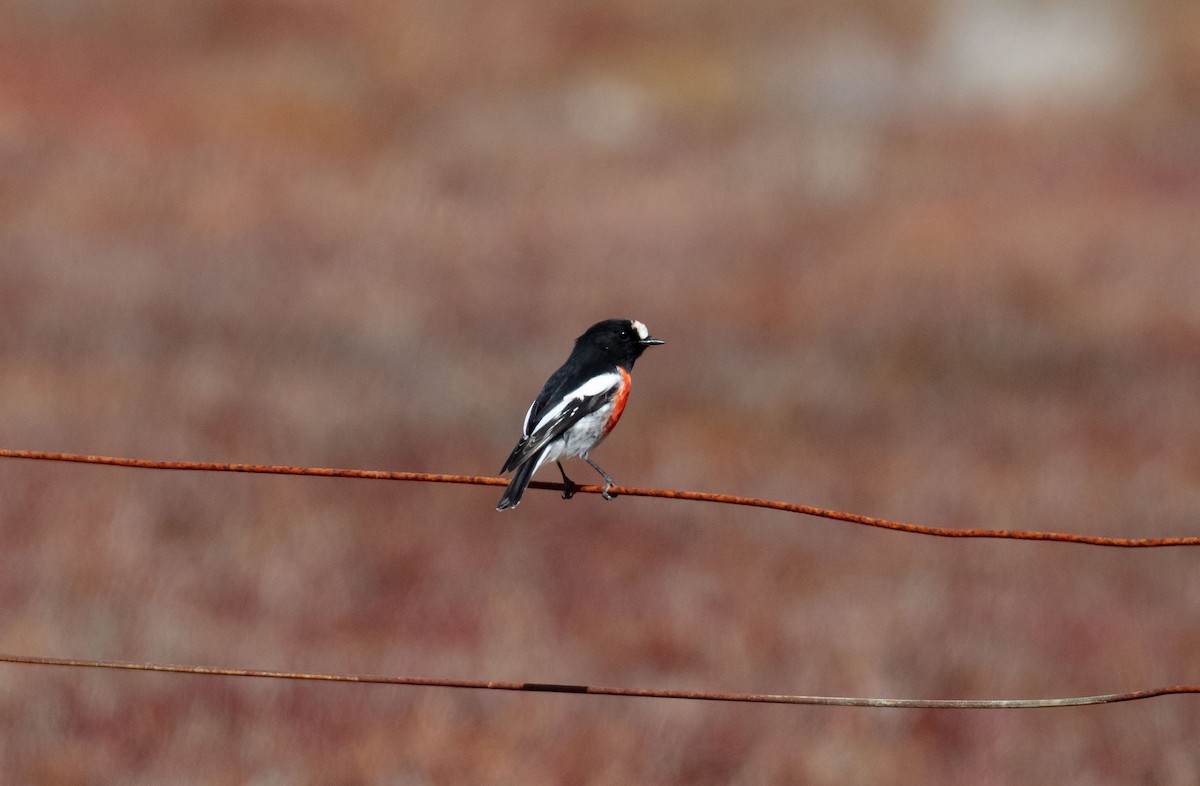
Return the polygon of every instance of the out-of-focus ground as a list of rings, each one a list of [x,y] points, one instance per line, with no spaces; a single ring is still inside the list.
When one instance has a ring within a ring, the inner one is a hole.
[[[1146,536],[1200,533],[1200,6],[1191,0],[665,3],[191,0],[0,2],[0,446],[141,457],[493,474],[513,444],[527,403],[585,326],[606,316],[636,316],[669,343],[641,359],[623,426],[595,455],[620,483],[760,495],[926,524]],[[0,463],[0,652],[248,667],[689,689],[938,698],[1056,697],[1200,681],[1200,553],[921,538],[754,510],[532,491],[516,512],[495,513],[499,489],[359,481],[153,472],[8,461]],[[8,666],[0,668],[0,770],[6,783],[763,783],[1192,784],[1200,782],[1200,702],[1184,696],[1107,707],[1036,711],[947,712],[755,706],[239,680]]]

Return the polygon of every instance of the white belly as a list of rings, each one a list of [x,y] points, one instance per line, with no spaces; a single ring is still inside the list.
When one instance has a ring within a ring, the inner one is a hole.
[[[604,437],[604,426],[612,415],[614,404],[610,403],[581,419],[550,445],[543,455],[540,464],[558,460],[564,457],[582,457]]]

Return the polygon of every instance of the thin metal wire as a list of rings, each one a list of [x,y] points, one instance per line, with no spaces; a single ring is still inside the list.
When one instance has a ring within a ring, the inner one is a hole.
[[[1050,699],[955,700],[922,699],[895,699],[626,688],[570,684],[293,672],[115,661],[86,660],[0,654],[1,663],[219,676],[512,691],[564,693],[641,698],[856,707],[958,709],[1032,709],[1117,703],[1169,695],[1200,693],[1200,685],[1177,685],[1120,693]],[[681,499],[768,508],[906,532],[945,537],[982,537],[1053,541],[1123,547],[1200,545],[1199,537],[1134,539],[1037,532],[978,530],[953,530],[896,522],[777,501],[700,492],[617,487],[612,490],[624,495]],[[167,461],[0,449],[0,458],[17,458],[165,470],[212,471],[435,482],[498,486],[508,485],[504,478],[441,474],[198,462]],[[562,490],[563,484],[537,481],[531,487]],[[576,490],[586,493],[601,493],[601,486],[580,486]]]
[[[1200,685],[1178,685],[1119,693],[1046,699],[950,700],[924,699],[895,699],[652,689],[641,689],[570,684],[468,680],[433,678],[277,671],[115,661],[86,660],[0,654],[0,662],[16,664],[238,677],[487,690],[602,695],[630,698],[646,698],[775,704],[887,708],[967,709],[1041,709],[1117,703],[1171,695],[1200,693]]]
[[[1200,536],[1129,538],[1053,532],[976,529],[954,529],[900,522],[792,503],[758,498],[703,492],[615,486],[609,491],[615,495],[679,499],[771,509],[901,532],[948,538],[988,538],[1058,542],[1109,547],[1135,548],[1200,546]],[[507,486],[507,479],[485,476],[327,468],[178,461],[166,461],[8,449],[0,448],[0,458],[8,458],[81,463],[149,469],[254,473],[464,484],[490,486]],[[529,487],[564,491],[563,483],[535,481]],[[604,490],[600,485],[575,486],[577,492],[598,494]]]

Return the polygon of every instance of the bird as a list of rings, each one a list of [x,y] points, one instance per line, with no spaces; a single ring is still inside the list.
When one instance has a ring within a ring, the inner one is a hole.
[[[611,501],[614,481],[588,454],[609,434],[624,412],[630,388],[630,371],[645,349],[665,342],[650,335],[644,323],[633,319],[610,319],[596,323],[576,339],[573,350],[561,367],[550,376],[526,413],[521,437],[501,469],[501,473],[515,472],[496,509],[500,511],[517,507],[536,470],[551,460],[557,464],[565,486],[562,497],[569,500],[574,494],[576,485],[566,474],[560,459],[568,457],[580,457],[604,478],[603,498]]]

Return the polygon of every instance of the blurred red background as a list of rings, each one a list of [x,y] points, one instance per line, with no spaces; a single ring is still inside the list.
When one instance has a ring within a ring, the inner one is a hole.
[[[584,328],[603,317],[638,317],[669,344],[642,358],[622,427],[595,455],[620,483],[760,495],[938,526],[1043,529],[1131,536],[1196,534],[1200,495],[1200,6],[1190,0],[747,2],[356,2],[0,1],[0,444],[7,447],[159,458],[493,474],[509,452],[530,398]],[[0,462],[0,652],[284,669],[712,690],[935,698],[1058,697],[1200,681],[1200,556],[1187,550],[1138,552],[1015,542],[946,542],[752,510],[533,491],[515,513],[496,514],[497,489],[334,480],[171,473]],[[238,680],[5,666],[0,684],[0,769],[8,783],[914,783],[1193,784],[1200,781],[1200,703],[1188,697],[1057,711],[942,712],[749,706]]]

